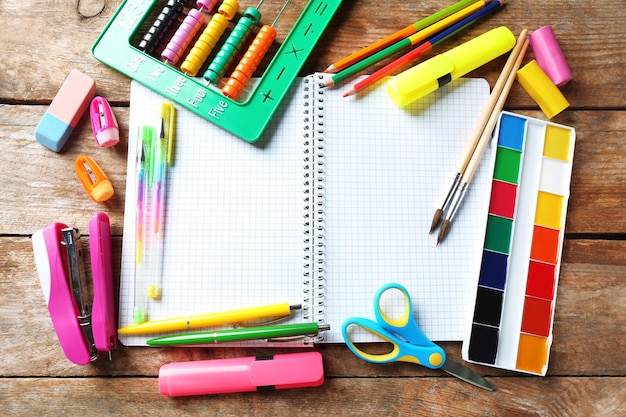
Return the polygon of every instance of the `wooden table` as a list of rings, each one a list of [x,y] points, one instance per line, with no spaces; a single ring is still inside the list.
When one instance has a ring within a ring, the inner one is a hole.
[[[438,48],[442,51],[496,26],[507,25],[516,35],[523,27],[532,30],[551,23],[575,78],[561,89],[572,105],[552,121],[576,127],[577,140],[549,371],[545,378],[471,365],[499,387],[495,393],[480,390],[440,372],[409,364],[373,365],[358,359],[343,345],[320,346],[325,362],[326,382],[319,388],[174,399],[161,396],[157,388],[157,371],[162,364],[177,361],[268,354],[270,349],[138,348],[119,347],[111,360],[80,367],[68,362],[60,349],[43,298],[33,260],[30,234],[55,220],[85,228],[89,217],[99,208],[108,213],[112,221],[115,277],[119,276],[125,188],[129,103],[129,80],[91,57],[89,49],[121,1],[91,0],[57,2],[4,0],[0,4],[0,139],[0,381],[0,408],[4,416],[31,415],[313,415],[503,415],[608,416],[626,415],[626,186],[626,97],[625,90],[626,10],[620,2],[513,0],[502,11],[477,24]],[[112,103],[122,129],[122,142],[112,150],[94,146],[88,116],[84,118],[61,153],[50,152],[35,141],[34,130],[68,72],[75,67],[96,79],[98,92]],[[345,1],[301,75],[317,70],[444,7],[437,1]],[[106,170],[118,193],[106,206],[96,207],[80,189],[73,170],[73,159],[83,153],[106,163]],[[545,119],[529,96],[516,83],[507,102],[506,109]],[[501,58],[468,75],[486,78],[492,87],[505,60]],[[271,21],[283,1],[268,1],[261,7]],[[460,359],[460,343],[444,343],[450,356]],[[294,0],[292,10],[299,10],[306,1]]]

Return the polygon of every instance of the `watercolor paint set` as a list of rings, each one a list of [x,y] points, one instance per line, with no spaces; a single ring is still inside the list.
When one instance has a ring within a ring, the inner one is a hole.
[[[463,343],[463,359],[470,362],[539,375],[546,375],[551,344],[556,295],[561,259],[575,143],[575,130],[570,127],[503,111],[496,127],[497,147],[490,202],[480,270],[477,277],[475,300],[471,314],[472,320]]]

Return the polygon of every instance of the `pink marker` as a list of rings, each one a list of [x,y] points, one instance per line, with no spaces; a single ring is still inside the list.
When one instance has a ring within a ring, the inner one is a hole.
[[[159,370],[159,389],[161,394],[169,396],[185,396],[256,391],[265,388],[281,389],[317,386],[323,384],[324,378],[322,355],[318,352],[305,352],[301,353],[279,354],[266,357],[247,357],[173,363],[164,365]]]

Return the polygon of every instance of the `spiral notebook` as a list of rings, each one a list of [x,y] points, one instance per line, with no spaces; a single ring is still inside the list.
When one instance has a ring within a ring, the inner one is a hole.
[[[320,89],[319,74],[297,79],[258,145],[250,145],[183,109],[177,108],[175,160],[168,177],[162,299],[148,305],[151,320],[286,302],[303,305],[284,323],[314,321],[329,324],[332,330],[296,343],[342,342],[341,324],[349,316],[373,317],[373,295],[381,285],[398,281],[410,291],[417,321],[426,335],[434,340],[462,340],[472,302],[471,285],[480,265],[494,156],[493,149],[488,148],[448,238],[436,247],[436,236],[428,234],[431,218],[450,180],[468,138],[489,95],[489,86],[484,79],[460,79],[401,110],[388,99],[384,87],[375,88],[365,94],[344,98],[342,89]],[[135,207],[136,184],[134,158],[129,156],[120,291],[119,327],[132,324],[134,295]],[[138,125],[158,125],[161,96],[132,81],[128,155],[135,155]],[[148,337],[120,336],[125,345],[143,345]],[[377,340],[365,334],[358,334],[359,341]]]

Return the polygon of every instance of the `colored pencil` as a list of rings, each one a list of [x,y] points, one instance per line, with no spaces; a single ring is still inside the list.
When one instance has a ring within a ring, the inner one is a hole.
[[[393,34],[366,47],[330,65],[324,72],[335,73],[381,50],[394,43],[411,35],[456,12],[477,1],[478,0],[462,0],[453,5],[398,31]]]
[[[501,8],[506,2],[506,0],[496,0],[454,24],[402,56],[378,70],[366,78],[354,84],[352,89],[345,93],[344,97],[356,94],[371,86],[380,80],[432,50],[433,47],[459,32],[472,24],[481,18]]]
[[[441,31],[481,9],[492,0],[484,0],[476,2],[436,23],[400,41],[395,43],[367,58],[329,77],[324,80],[324,87],[331,87],[338,84],[347,78],[368,67],[402,50],[417,44],[425,39],[435,35]]]
[[[366,68],[390,56],[395,53],[412,46],[438,33],[453,24],[469,16],[473,13],[482,8],[492,0],[482,0],[472,4],[408,37],[403,39],[348,67],[340,71],[325,79],[323,85],[329,87],[336,85],[349,77]]]
[[[527,31],[525,28],[520,34],[515,47],[512,51],[480,116],[479,121],[473,132],[470,140],[467,144],[452,185],[444,202],[436,211],[431,226],[431,232],[435,229],[444,213],[445,217],[437,237],[437,245],[443,241],[449,231],[454,217],[460,206],[486,147],[490,140],[499,115],[503,108],[521,63],[528,47]]]

